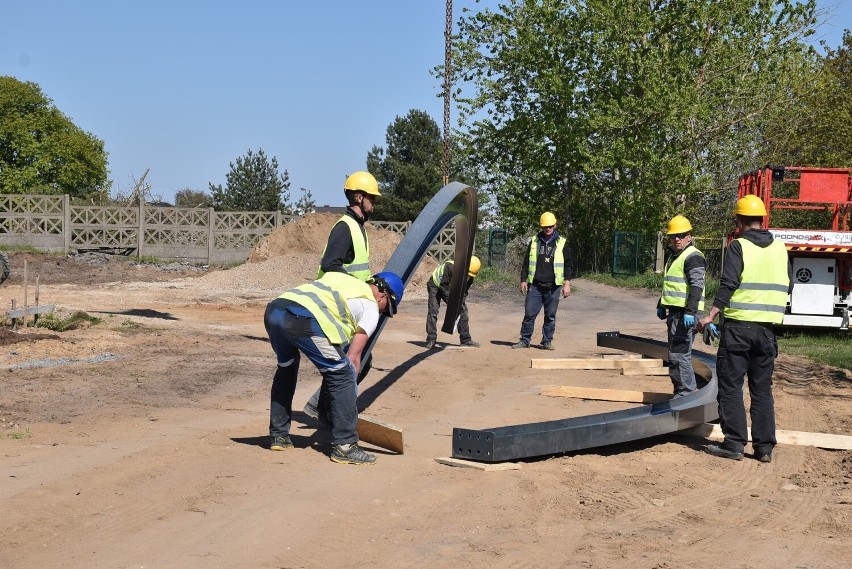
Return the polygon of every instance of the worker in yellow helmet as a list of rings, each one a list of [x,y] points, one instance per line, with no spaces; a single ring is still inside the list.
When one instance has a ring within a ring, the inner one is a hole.
[[[526,256],[522,257],[520,290],[525,296],[525,312],[521,327],[519,341],[512,345],[512,349],[529,348],[537,316],[544,308],[541,349],[553,350],[552,340],[555,334],[557,309],[561,298],[566,298],[571,295],[570,275],[573,266],[571,253],[564,237],[560,236],[556,229],[557,221],[553,212],[545,212],[540,217],[540,232],[530,240]]]
[[[704,254],[694,246],[690,221],[682,215],[676,215],[669,221],[667,229],[670,255],[665,267],[663,280],[662,293],[657,305],[657,317],[667,322],[669,375],[672,382],[675,397],[687,395],[697,390],[697,386],[691,358],[697,314],[704,309],[704,299],[706,263]]]
[[[428,301],[428,309],[426,323],[426,349],[436,348],[437,330],[437,321],[440,305],[442,301],[446,303],[449,297],[449,289],[452,278],[454,261],[446,261],[437,267],[427,283]],[[478,347],[481,345],[472,339],[469,327],[469,318],[466,300],[469,289],[481,267],[480,259],[476,256],[471,256],[468,271],[468,278],[464,286],[461,308],[457,324],[461,346]]]
[[[735,211],[737,237],[730,243],[725,254],[719,288],[709,313],[698,322],[698,330],[708,328],[711,335],[720,338],[716,367],[718,382],[718,409],[724,441],[718,445],[705,445],[705,451],[711,455],[742,461],[749,434],[743,397],[743,384],[747,373],[750,399],[751,437],[755,460],[770,464],[776,440],[772,377],[777,350],[773,326],[782,323],[791,287],[791,271],[785,244],[761,226],[767,211],[764,203],[757,195],[746,195],[737,201]],[[721,314],[721,332],[712,321]]]
[[[369,261],[369,244],[365,224],[374,209],[374,201],[381,195],[375,178],[369,172],[359,171],[348,176],[344,185],[344,193],[349,203],[345,212],[331,229],[321,260],[317,278],[328,272],[344,272],[364,281],[368,280],[371,276]]]

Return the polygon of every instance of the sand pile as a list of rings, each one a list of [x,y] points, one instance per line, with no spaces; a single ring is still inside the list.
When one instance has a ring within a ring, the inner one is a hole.
[[[317,271],[329,232],[339,216],[331,214],[312,214],[275,229],[271,234],[259,241],[244,264],[228,269],[212,272],[195,280],[223,292],[241,292],[245,295],[276,295],[283,291],[316,278]],[[371,253],[370,266],[374,273],[382,270],[403,238],[397,233],[367,225]],[[437,263],[427,256],[421,263],[406,287],[406,299],[426,299],[426,283]]]

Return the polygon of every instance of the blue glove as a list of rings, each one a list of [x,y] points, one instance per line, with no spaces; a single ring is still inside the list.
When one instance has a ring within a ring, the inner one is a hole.
[[[658,307],[657,310],[657,317],[661,320],[665,320],[666,318],[666,309],[662,307]]]
[[[709,334],[712,340],[717,340],[720,336],[720,332],[718,328],[714,323],[710,323],[707,327],[709,330]]]
[[[691,328],[695,326],[695,316],[693,315],[685,314],[683,318],[684,325],[688,328]]]

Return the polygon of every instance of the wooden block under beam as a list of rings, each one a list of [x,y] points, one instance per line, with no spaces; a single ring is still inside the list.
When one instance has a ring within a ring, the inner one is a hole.
[[[435,458],[435,461],[441,464],[457,467],[472,468],[484,471],[500,471],[521,469],[521,465],[517,463],[482,463],[447,457]]]
[[[820,448],[836,450],[852,450],[852,436],[833,434],[793,431],[776,430],[776,443],[803,446],[812,446]],[[724,440],[720,425],[716,424],[705,423],[674,433],[681,435],[703,437],[711,440],[720,441]],[[749,442],[751,438],[749,433]]]
[[[550,358],[546,359],[531,359],[531,368],[536,369],[586,369],[591,370],[602,369],[655,368],[663,367],[663,360],[650,358],[644,359],[627,359],[623,360],[590,358]]]
[[[376,446],[390,450],[402,455],[404,450],[402,430],[397,427],[387,423],[382,422],[367,416],[359,414],[356,429],[359,439]]]
[[[644,355],[635,353],[598,353],[593,355],[602,359],[625,360],[642,359]]]
[[[567,386],[545,385],[541,387],[541,394],[554,397],[568,397],[598,400],[650,404],[672,399],[673,395],[670,393],[648,392],[610,389]]]
[[[621,375],[630,376],[669,376],[669,367],[653,367],[651,368],[622,368]]]

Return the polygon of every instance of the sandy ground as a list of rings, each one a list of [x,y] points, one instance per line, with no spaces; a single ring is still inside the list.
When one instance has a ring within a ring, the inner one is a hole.
[[[411,290],[375,346],[373,370],[362,385],[360,401],[369,415],[404,429],[405,453],[399,456],[365,444],[380,457],[375,467],[357,467],[330,463],[328,433],[297,412],[292,436],[297,448],[283,453],[267,451],[268,393],[275,362],[262,325],[262,309],[277,287],[223,285],[247,280],[243,267],[199,275],[177,267],[175,274],[149,268],[108,265],[104,272],[56,258],[56,270],[31,257],[41,268],[40,303],[53,303],[62,314],[82,310],[103,320],[93,327],[59,333],[31,329],[4,333],[0,358],[0,568],[132,568],[527,567],[648,568],[849,568],[852,558],[852,452],[779,445],[772,464],[718,459],[701,452],[702,439],[673,436],[520,462],[520,469],[490,472],[440,465],[435,458],[450,456],[452,427],[485,428],[583,415],[622,408],[628,404],[540,396],[540,385],[560,384],[660,391],[670,389],[667,377],[622,376],[613,371],[553,371],[530,369],[531,358],[598,354],[595,332],[615,330],[663,340],[652,296],[575,280],[574,295],[561,304],[554,352],[511,350],[523,315],[520,294],[474,286],[469,301],[472,331],[482,348],[459,348],[458,337],[439,334],[440,350],[424,350],[425,301]],[[775,386],[778,427],[791,430],[852,434],[852,377],[847,373],[781,355]],[[304,367],[294,402],[299,410],[319,383],[318,373]],[[20,265],[0,291],[2,303],[23,299]]]

